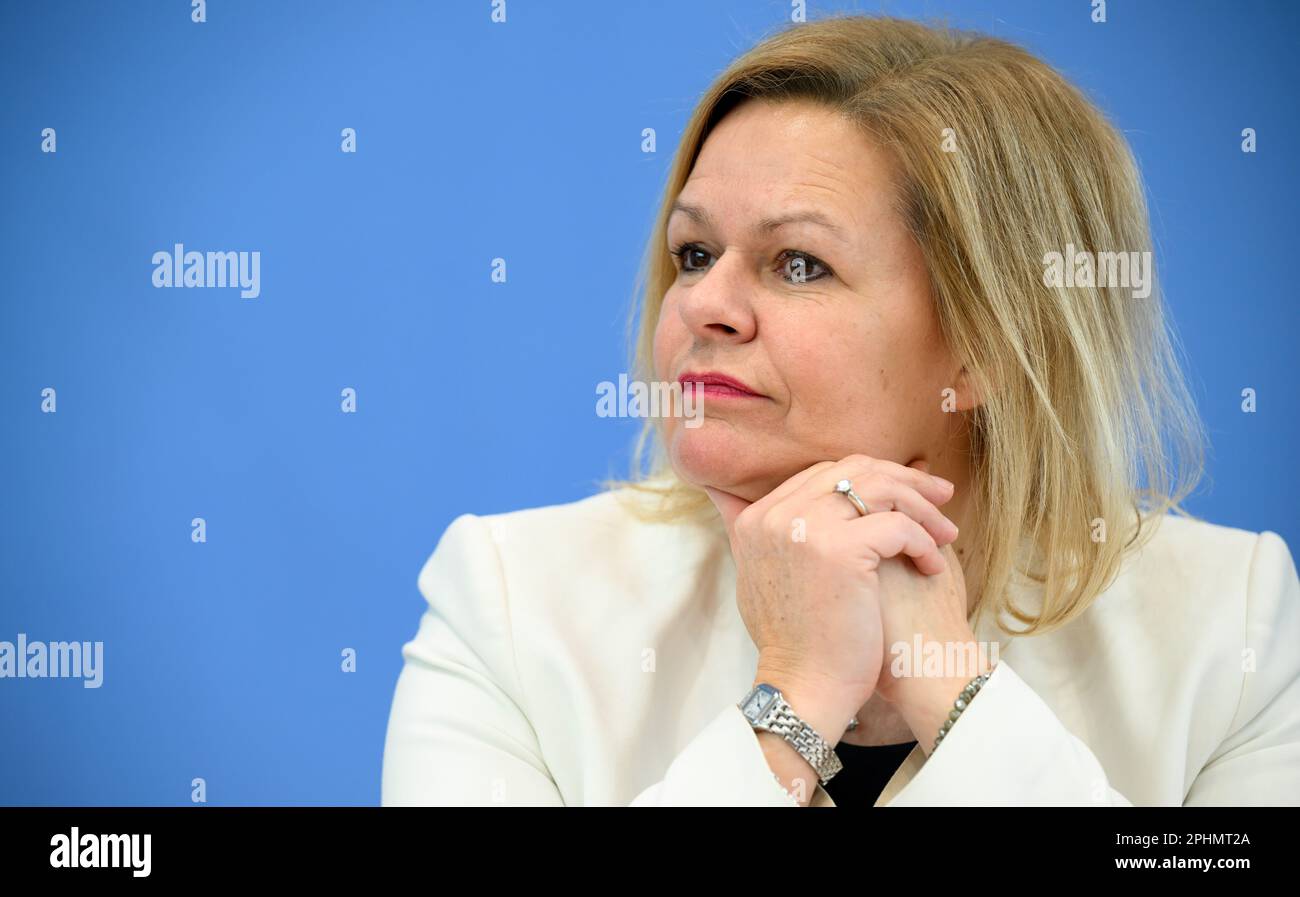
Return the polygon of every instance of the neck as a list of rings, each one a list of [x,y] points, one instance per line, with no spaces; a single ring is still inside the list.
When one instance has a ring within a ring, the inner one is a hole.
[[[978,547],[978,537],[984,523],[973,495],[974,481],[970,474],[966,457],[949,455],[937,459],[931,463],[930,472],[954,483],[955,488],[953,498],[939,508],[941,512],[955,523],[959,530],[958,538],[950,545],[961,565],[967,593],[967,612],[969,616],[979,599],[978,583],[982,560]]]

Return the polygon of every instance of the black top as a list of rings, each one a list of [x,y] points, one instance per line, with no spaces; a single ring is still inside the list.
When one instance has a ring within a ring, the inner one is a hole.
[[[873,806],[886,785],[918,742],[914,740],[906,743],[872,746],[854,745],[840,742],[834,749],[844,767],[833,777],[825,789],[837,806]]]

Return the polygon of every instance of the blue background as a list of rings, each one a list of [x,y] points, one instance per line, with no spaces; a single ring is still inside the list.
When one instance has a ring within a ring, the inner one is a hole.
[[[594,385],[627,370],[624,327],[637,265],[673,149],[694,101],[729,60],[788,18],[787,2],[509,2],[507,24],[492,24],[489,2],[209,2],[207,23],[192,24],[188,0],[165,2],[11,2],[0,5],[0,236],[5,258],[0,324],[0,639],[104,641],[104,686],[86,690],[78,680],[0,680],[0,804],[189,804],[191,778],[206,778],[209,804],[376,804],[391,690],[424,606],[415,577],[445,526],[461,512],[488,513],[579,499],[625,468],[638,421],[597,418]],[[1088,2],[933,2],[885,4],[890,14],[938,16],[1023,43],[1084,88],[1129,136],[1148,182],[1159,269],[1214,447],[1207,484],[1188,507],[1215,522],[1278,533],[1297,546],[1295,280],[1297,4],[1110,2],[1107,24],[1090,23]],[[245,301],[232,289],[153,289],[151,255],[180,241],[197,250],[260,250],[261,298]],[[880,3],[812,3],[809,17],[836,10],[881,11]],[[1242,414],[1240,390],[1258,389],[1259,413]],[[358,390],[358,413],[340,413],[340,390]],[[40,413],[40,391],[57,388],[58,413]],[[1241,129],[1257,129],[1259,153],[1241,153]],[[640,152],[643,127],[658,130],[658,154]],[[340,152],[342,128],[357,129],[358,153]],[[506,258],[508,283],[490,282],[492,258]],[[57,129],[57,154],[39,151],[44,127]],[[208,542],[191,542],[191,518],[206,518]],[[340,672],[340,651],[356,648],[358,671]]]

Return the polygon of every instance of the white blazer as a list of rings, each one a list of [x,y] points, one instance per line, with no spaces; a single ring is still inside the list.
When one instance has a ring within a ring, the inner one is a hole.
[[[753,684],[758,654],[736,608],[734,566],[722,524],[654,524],[637,521],[611,492],[572,503],[490,516],[462,515],[453,521],[417,577],[427,605],[414,638],[401,647],[405,663],[397,682],[386,736],[380,801],[385,805],[797,805],[769,769],[757,738],[737,705]],[[978,639],[999,642],[1000,663],[932,757],[914,747],[875,805],[1300,805],[1300,580],[1286,543],[1274,532],[1253,533],[1167,515],[1142,553],[1129,557],[1116,582],[1077,620],[1053,634],[1010,638],[981,621]],[[811,805],[835,806],[819,784]],[[1033,609],[1033,593],[1018,592],[1020,607]]]

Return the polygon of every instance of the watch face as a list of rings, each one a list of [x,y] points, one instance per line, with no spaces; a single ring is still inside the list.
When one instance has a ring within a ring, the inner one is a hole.
[[[769,708],[775,700],[777,695],[777,690],[767,684],[760,684],[755,689],[742,707],[745,716],[752,723],[759,721],[765,716]]]

